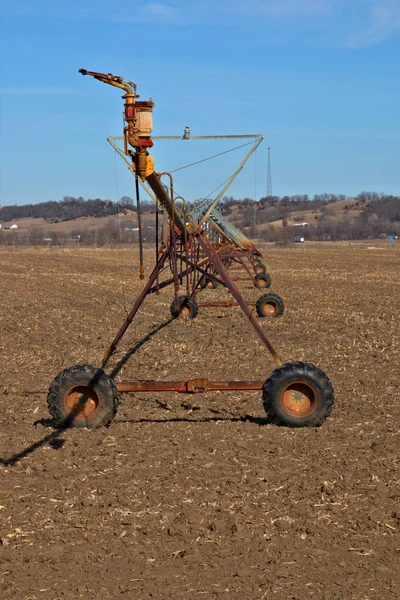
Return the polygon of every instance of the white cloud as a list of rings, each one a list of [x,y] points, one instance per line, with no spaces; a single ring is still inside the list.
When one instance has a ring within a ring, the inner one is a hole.
[[[379,43],[390,37],[400,31],[400,0],[367,0],[370,5],[371,17],[371,23],[369,26],[348,38],[345,45],[349,47],[357,48],[365,46]]]

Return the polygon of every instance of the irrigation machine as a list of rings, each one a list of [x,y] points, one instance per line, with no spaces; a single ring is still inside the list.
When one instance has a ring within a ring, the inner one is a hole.
[[[257,390],[261,391],[264,409],[274,423],[296,427],[321,425],[330,414],[334,401],[332,385],[323,371],[310,363],[300,362],[284,363],[266,335],[251,306],[255,304],[257,316],[276,317],[283,313],[283,300],[275,294],[265,294],[255,303],[245,300],[237,285],[232,266],[238,266],[245,271],[245,278],[252,280],[255,286],[262,289],[270,286],[270,279],[261,260],[261,254],[247,237],[238,230],[222,215],[218,205],[229,186],[263,139],[263,135],[233,136],[201,136],[193,139],[250,138],[250,147],[245,157],[215,198],[190,204],[175,193],[172,173],[156,173],[150,149],[156,139],[178,139],[152,137],[152,124],[153,100],[139,101],[135,84],[120,77],[80,69],[81,73],[124,90],[124,129],[122,138],[107,138],[128,165],[135,179],[140,257],[140,278],[144,280],[142,225],[139,188],[143,187],[156,203],[156,263],[142,290],[105,353],[100,367],[84,364],[75,365],[62,371],[51,384],[48,395],[48,405],[54,426],[63,428],[68,426],[94,428],[110,424],[117,412],[120,392],[161,392],[202,393],[210,391]],[[211,381],[204,378],[194,377],[185,381],[114,381],[105,370],[110,359],[147,296],[156,293],[169,286],[173,286],[174,294],[170,309],[173,318],[195,318],[200,306],[239,306],[275,362],[276,368],[267,379],[259,381]],[[199,303],[198,298],[199,290],[220,284],[232,297],[231,301]],[[183,140],[191,139],[190,130],[185,128]],[[117,140],[122,140],[122,148],[118,147]],[[159,228],[163,234],[159,240]]]

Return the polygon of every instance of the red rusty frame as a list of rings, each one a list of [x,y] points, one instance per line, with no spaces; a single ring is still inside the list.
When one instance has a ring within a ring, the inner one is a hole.
[[[139,179],[147,182],[168,216],[169,222],[169,234],[164,241],[165,246],[161,256],[157,256],[157,262],[147,282],[103,357],[102,368],[106,366],[109,359],[117,347],[147,296],[169,285],[174,285],[176,300],[184,277],[186,277],[186,298],[190,298],[196,294],[200,281],[197,277],[200,272],[204,276],[209,270],[219,275],[220,281],[229,291],[248,319],[262,342],[269,351],[278,367],[282,366],[282,360],[268,339],[249,305],[243,297],[226,267],[221,257],[241,264],[251,277],[250,271],[233,244],[229,250],[223,245],[220,249],[208,239],[206,221],[225,191],[262,140],[262,136],[258,138],[241,163],[232,175],[196,226],[192,228],[184,215],[180,215],[176,210],[172,175],[164,172],[169,178],[169,190],[161,181],[162,174],[154,172],[154,159],[148,154],[148,150],[153,144],[151,136],[152,126],[152,109],[154,105],[153,100],[137,102],[136,85],[120,77],[81,69],[82,75],[90,75],[103,82],[122,89],[126,92],[123,97],[125,101],[124,154],[132,158],[132,170],[135,174],[138,211],[140,210],[138,185]],[[148,391],[175,390],[188,392],[205,391],[209,389],[261,389],[264,382],[210,382],[204,379],[191,379],[185,382],[119,382],[116,387],[121,391],[147,390]],[[173,276],[163,283],[159,283],[159,275],[168,261]],[[140,277],[143,277],[142,251],[140,251]],[[189,261],[189,250],[192,256]],[[128,145],[134,150],[128,150]]]
[[[138,392],[172,391],[184,393],[194,393],[221,390],[261,390],[265,381],[232,381],[224,382],[220,381],[214,382],[207,379],[193,378],[186,381],[137,381],[115,382],[118,392]],[[223,284],[227,287],[234,299],[233,305],[239,306],[245,314],[262,342],[268,349],[278,367],[283,364],[278,354],[268,339],[259,323],[254,315],[249,303],[244,299],[224,265],[219,253],[208,239],[202,235],[200,226],[192,238],[192,243],[196,242],[206,256],[198,262],[204,267],[211,265],[219,275]],[[160,270],[171,255],[177,261],[176,245],[174,249],[171,244],[160,257],[144,288],[137,298],[130,312],[104,355],[102,366],[104,368],[138,311],[147,296],[158,289],[175,283],[175,276],[166,281],[153,286]],[[190,264],[180,273],[186,275],[198,269],[202,274],[205,270],[197,264]]]

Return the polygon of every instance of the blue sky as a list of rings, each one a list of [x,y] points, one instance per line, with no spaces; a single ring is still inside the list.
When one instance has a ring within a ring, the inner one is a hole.
[[[1,0],[1,172],[0,205],[59,200],[65,195],[116,199],[124,195],[133,196],[133,179],[105,138],[122,133],[122,103],[120,91],[77,73],[79,68],[116,74],[136,82],[141,99],[154,98],[154,135],[180,135],[188,124],[193,135],[263,133],[265,139],[229,192],[236,197],[260,197],[266,193],[267,147],[271,147],[273,194],[333,192],[353,195],[364,189],[400,194],[400,0],[173,0],[162,2],[107,0]],[[176,189],[190,200],[205,196],[226,179],[244,154],[238,150],[198,168],[177,173]],[[157,171],[164,171],[234,146],[159,142],[154,149]]]

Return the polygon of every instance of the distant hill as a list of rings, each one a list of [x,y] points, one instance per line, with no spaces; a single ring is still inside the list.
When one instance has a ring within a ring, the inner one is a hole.
[[[400,197],[367,192],[361,192],[356,198],[350,198],[328,194],[315,195],[311,200],[307,196],[277,197],[266,197],[255,203],[249,199],[239,201],[230,197],[225,198],[222,207],[223,214],[237,227],[244,231],[250,237],[260,237],[266,241],[291,240],[298,235],[306,239],[329,240],[375,238],[400,234]]]
[[[239,199],[225,196],[220,204],[225,217],[250,237],[263,239],[267,241],[291,241],[297,236],[317,240],[364,239],[400,235],[400,197],[362,191],[356,198],[330,194],[317,194],[311,199],[305,195],[277,197],[265,197],[256,202],[249,198]],[[124,197],[117,203],[110,200],[64,197],[62,201],[52,201],[35,204],[0,207],[0,243],[9,243],[11,235],[18,236],[20,243],[39,243],[44,240],[59,243],[73,236],[83,242],[107,243],[113,240],[132,242],[137,242],[137,220],[136,209],[131,198]],[[148,242],[155,238],[155,204],[150,201],[142,203],[144,234]],[[11,223],[18,226],[10,231]]]
[[[94,199],[90,199],[86,200],[83,198],[64,197],[63,201],[51,201],[34,204],[4,206],[0,208],[0,222],[7,223],[14,220],[27,218],[44,219],[50,222],[68,221],[83,217],[103,217],[117,214],[125,209],[129,209],[133,210],[133,201],[129,198],[123,198],[121,203],[115,203],[110,200]]]

